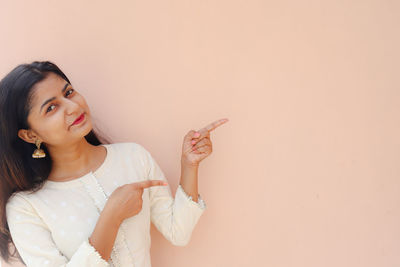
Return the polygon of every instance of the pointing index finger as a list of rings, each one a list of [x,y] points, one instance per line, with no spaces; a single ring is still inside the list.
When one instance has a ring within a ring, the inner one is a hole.
[[[215,121],[214,122],[209,124],[198,131],[198,132],[202,133],[206,132],[210,132],[218,127],[223,124],[227,122],[228,120],[229,119],[225,118],[223,119],[222,119]]]
[[[147,188],[152,186],[156,186],[167,185],[167,183],[165,181],[161,180],[145,180],[147,181],[138,182],[137,185],[138,186],[141,188]]]

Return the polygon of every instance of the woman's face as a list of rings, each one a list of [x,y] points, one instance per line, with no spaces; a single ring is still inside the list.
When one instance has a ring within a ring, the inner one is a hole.
[[[30,112],[28,116],[28,122],[33,132],[39,140],[50,146],[64,145],[75,142],[81,139],[91,131],[92,127],[90,112],[89,108],[85,100],[69,83],[59,76],[50,72],[46,78],[39,82],[32,88],[33,92]],[[80,123],[71,125],[82,113],[84,117]],[[25,136],[33,137],[27,131]]]

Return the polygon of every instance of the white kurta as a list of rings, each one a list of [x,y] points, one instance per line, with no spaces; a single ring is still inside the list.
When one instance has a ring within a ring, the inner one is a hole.
[[[101,212],[108,198],[117,187],[126,184],[146,180],[167,180],[159,166],[148,151],[141,145],[131,142],[124,143],[102,144],[107,150],[106,159],[98,169],[74,180],[63,182],[46,181],[44,187],[35,193],[22,192],[14,193],[7,202],[6,209],[7,220],[13,241],[22,259],[27,266],[122,266],[151,267],[150,252],[151,239],[150,234],[150,220],[168,241],[177,246],[184,246],[189,242],[193,229],[207,206],[198,194],[199,201],[195,202],[184,192],[183,188],[179,185],[174,199],[169,186],[156,186],[144,189],[142,210],[136,215],[124,220],[119,229],[109,261],[105,261],[88,241],[94,229]]]

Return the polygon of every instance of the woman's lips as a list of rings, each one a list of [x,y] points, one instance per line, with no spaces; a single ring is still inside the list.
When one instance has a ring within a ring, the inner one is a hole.
[[[72,124],[73,125],[78,124],[82,121],[83,121],[85,115],[84,114],[83,112]]]

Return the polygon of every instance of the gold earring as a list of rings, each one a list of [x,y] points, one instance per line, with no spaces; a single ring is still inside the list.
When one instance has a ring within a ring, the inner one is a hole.
[[[42,158],[46,156],[45,152],[41,149],[40,148],[41,143],[40,142],[39,140],[36,140],[35,143],[37,147],[37,150],[36,148],[32,155],[33,158]]]

